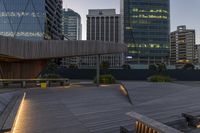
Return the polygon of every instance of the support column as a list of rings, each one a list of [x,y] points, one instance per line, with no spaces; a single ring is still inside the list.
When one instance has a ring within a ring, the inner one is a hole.
[[[21,86],[23,88],[27,87],[26,86],[26,81],[22,81]]]
[[[100,75],[100,57],[99,53],[96,57],[96,79],[97,81],[96,84],[98,88],[99,86],[100,81],[99,83]]]
[[[3,79],[4,77],[4,75],[1,64],[0,65],[0,79]]]

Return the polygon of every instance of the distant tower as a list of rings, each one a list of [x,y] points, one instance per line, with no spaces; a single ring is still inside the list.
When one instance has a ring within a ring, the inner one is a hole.
[[[116,13],[115,9],[98,9],[94,10],[89,10],[89,14],[87,16],[87,40],[97,40],[113,42],[121,42],[121,36],[120,31],[121,33],[120,25],[120,21],[121,19],[119,14],[116,14]]]
[[[120,43],[121,41],[121,34],[120,21],[121,19],[120,14],[116,14],[116,13],[115,9],[91,9],[93,10],[89,10],[89,12],[87,16],[87,40],[95,40],[113,42]],[[122,66],[123,64],[123,54],[112,54],[110,55],[102,55],[100,59],[102,63],[104,61],[109,62],[111,68],[118,68]],[[89,56],[81,59],[83,64],[82,66],[89,67],[95,67],[96,65],[96,58],[93,56]]]
[[[82,28],[81,19],[80,15],[71,9],[70,9],[65,10],[64,8],[63,13],[63,31],[64,37],[65,35],[68,39],[69,37],[69,40],[81,40],[82,38]]]
[[[175,65],[179,68],[183,67],[184,64],[189,63],[195,64],[196,60],[196,49],[197,49],[195,41],[195,30],[191,29],[187,29],[185,25],[183,26],[178,26],[176,31],[172,32],[171,35],[171,51],[170,49],[171,57],[171,63]]]
[[[71,9],[67,9],[66,11],[64,8],[63,13],[63,22],[62,27],[64,38],[66,38],[70,40],[81,40],[82,38],[82,31],[81,16],[76,12]],[[80,58],[82,57],[73,57],[69,58],[63,58],[61,62],[62,67],[63,66],[68,67],[72,64],[77,64],[75,65],[79,64]]]
[[[199,70],[200,68],[200,44],[196,44],[196,56],[198,67]]]

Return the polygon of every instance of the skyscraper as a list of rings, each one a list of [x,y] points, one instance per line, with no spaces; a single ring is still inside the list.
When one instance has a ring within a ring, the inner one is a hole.
[[[87,16],[87,40],[97,40],[115,42],[121,42],[121,35],[120,22],[121,18],[119,14],[116,14],[116,13],[115,9],[95,9],[93,10],[89,10],[89,14]]]
[[[169,44],[170,24],[170,4],[169,0],[121,0],[121,12],[123,20],[122,23],[123,29],[122,33],[124,44],[125,42],[128,46],[127,62],[131,64],[150,64],[154,63],[165,62],[166,60],[169,56],[169,50],[170,42]]]
[[[171,57],[171,63],[175,65],[179,68],[183,67],[184,64],[190,63],[195,64],[196,62],[197,55],[196,51],[197,49],[195,41],[195,30],[191,29],[187,29],[186,26],[178,26],[176,31],[175,31],[171,33],[171,51],[170,49]]]
[[[87,40],[96,40],[114,42],[121,42],[121,36],[120,21],[121,19],[120,14],[116,14],[116,13],[115,9],[91,9],[93,10],[89,10],[89,12],[87,16]],[[102,55],[100,59],[102,63],[104,61],[109,62],[111,68],[112,67],[121,67],[123,64],[123,54],[113,54],[109,55]],[[94,67],[96,62],[96,58],[91,56],[85,59],[81,62],[85,62],[83,63],[86,64],[91,67]]]
[[[62,0],[0,0],[0,35],[7,36],[11,36],[20,39],[33,40],[37,40],[50,39],[57,40],[62,38]]]
[[[200,44],[196,44],[196,61],[198,68],[199,70],[200,68]]]
[[[81,16],[76,12],[71,9],[67,9],[66,11],[64,8],[63,13],[63,20],[62,24],[63,28],[62,27],[64,38],[71,40],[81,40],[82,38],[82,31]],[[72,63],[73,65],[75,64],[79,64],[79,62],[81,58],[82,57],[72,57],[68,58],[63,58],[61,62],[62,64],[60,65],[67,67],[69,67]]]
[[[67,9],[66,11],[64,8],[63,13],[63,33],[68,39],[73,40],[81,40],[82,38],[82,29],[81,18],[79,14],[71,9]]]

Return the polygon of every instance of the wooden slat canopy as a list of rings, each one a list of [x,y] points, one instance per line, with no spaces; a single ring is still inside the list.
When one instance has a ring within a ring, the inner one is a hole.
[[[5,79],[21,79],[34,78],[38,76],[38,75],[43,69],[46,65],[49,59],[55,58],[70,57],[77,56],[98,55],[120,53],[126,52],[127,48],[125,44],[97,41],[71,41],[57,40],[35,41],[20,40],[9,37],[0,36],[0,78]]]
[[[62,57],[79,56],[94,55],[101,54],[105,54],[122,53],[127,51],[127,47],[125,44],[119,43],[106,42],[98,41],[71,41],[55,40],[37,41],[33,41],[19,40],[9,37],[0,36],[0,57],[1,55],[18,59],[23,59],[27,60],[34,59],[39,59],[58,58]]]

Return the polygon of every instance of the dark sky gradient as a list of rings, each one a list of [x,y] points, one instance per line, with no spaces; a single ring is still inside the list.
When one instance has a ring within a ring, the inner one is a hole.
[[[174,31],[178,25],[185,25],[189,28],[197,30],[196,31],[196,39],[198,44],[200,44],[200,0],[171,0],[171,31]],[[64,7],[70,8],[74,10],[80,14],[82,18],[83,31],[83,38],[85,41],[86,37],[86,14],[88,13],[88,9],[100,9],[113,8],[117,9],[117,13],[119,13],[120,4],[120,0],[63,0],[64,2]]]

